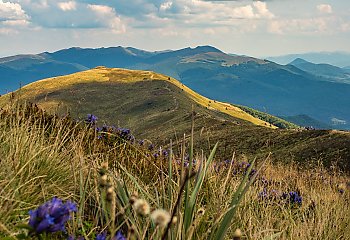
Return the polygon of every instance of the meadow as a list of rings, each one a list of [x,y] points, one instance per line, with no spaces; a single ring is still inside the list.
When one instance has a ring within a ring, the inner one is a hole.
[[[215,156],[216,144],[210,152],[193,148],[193,136],[182,141],[180,145],[170,143],[166,148],[141,139],[135,139],[128,129],[106,126],[102,128],[96,125],[97,118],[90,114],[85,121],[76,121],[68,116],[60,117],[48,114],[34,105],[24,106],[15,105],[0,110],[0,239],[7,239],[350,239],[350,211],[349,176],[336,167],[324,167],[321,163],[309,167],[289,161],[271,162],[268,153],[263,160],[248,159],[245,155],[232,153],[232,160],[220,159]],[[66,218],[57,231],[55,227],[59,220],[49,211],[64,211],[60,216]],[[46,213],[42,216],[38,215],[40,211]]]

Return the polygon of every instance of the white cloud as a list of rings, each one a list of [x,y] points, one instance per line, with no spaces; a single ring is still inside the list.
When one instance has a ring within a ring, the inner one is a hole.
[[[22,9],[21,5],[17,3],[5,2],[2,0],[0,0],[0,21],[3,20],[14,20],[27,19],[29,18],[26,14],[24,10]]]
[[[57,4],[59,8],[63,11],[69,11],[76,10],[76,6],[77,6],[76,2],[72,1],[68,1],[70,2],[60,2]]]
[[[173,2],[165,2],[161,4],[159,9],[162,11],[165,11],[171,8],[173,4]]]
[[[87,5],[87,8],[94,12],[97,18],[94,20],[102,26],[105,26],[111,28],[114,32],[119,33],[125,33],[126,29],[125,25],[117,14],[114,8],[104,5],[96,5],[91,4]]]
[[[269,23],[268,30],[270,33],[279,34],[329,34],[337,30],[332,26],[336,25],[337,19],[333,18],[308,18],[306,19],[284,19],[274,20]]]
[[[265,2],[257,1],[253,3],[254,8],[255,7],[257,14],[256,12],[256,17],[259,18],[266,18],[270,19],[275,17],[273,13],[267,8],[267,4]]]
[[[10,28],[0,28],[0,35],[9,35],[18,34],[18,31],[14,29]]]
[[[11,26],[28,26],[30,24],[29,21],[28,21],[24,19],[20,20],[8,20],[1,22],[4,24],[2,25]]]
[[[329,14],[333,12],[332,7],[331,5],[327,4],[319,4],[321,5],[317,5],[317,10],[321,13]]]
[[[182,17],[197,18],[203,20],[210,21],[214,19],[261,19],[265,18],[266,19],[273,18],[274,16],[267,7],[266,3],[259,1],[253,3],[248,5],[238,6],[233,2],[213,2],[198,0],[175,0],[171,1],[165,2],[160,5],[159,10],[163,17],[167,17],[171,18]]]

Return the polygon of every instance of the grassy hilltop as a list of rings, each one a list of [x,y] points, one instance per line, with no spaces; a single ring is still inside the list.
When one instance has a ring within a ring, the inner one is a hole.
[[[350,134],[344,132],[321,130],[309,131],[276,129],[276,127],[258,118],[267,119],[273,118],[277,126],[281,123],[289,123],[265,114],[252,116],[238,107],[203,97],[176,80],[167,76],[148,71],[141,71],[121,69],[111,69],[103,67],[99,67],[94,69],[65,76],[46,79],[28,85],[13,94],[4,95],[0,100],[4,105],[12,97],[36,103],[42,108],[52,113],[64,115],[68,112],[75,118],[84,119],[87,114],[93,114],[99,117],[99,122],[100,127],[103,123],[130,128],[138,139],[147,139],[157,144],[168,145],[171,138],[176,143],[182,142],[183,134],[189,135],[191,131],[192,113],[192,106],[194,111],[195,126],[194,133],[196,137],[196,147],[208,152],[218,140],[220,143],[217,155],[228,160],[234,152],[250,157],[256,156],[263,158],[272,151],[274,160],[289,162],[293,160],[301,162],[310,161],[323,163],[327,166],[336,165],[343,169],[350,170],[349,157]]]

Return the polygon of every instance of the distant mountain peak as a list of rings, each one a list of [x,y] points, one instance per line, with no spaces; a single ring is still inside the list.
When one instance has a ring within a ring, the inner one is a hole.
[[[193,49],[196,50],[197,50],[205,52],[218,52],[222,53],[222,51],[212,46],[208,45],[203,45],[205,46],[198,46]]]
[[[290,61],[289,65],[295,65],[309,63],[312,63],[301,58],[297,58],[295,59],[291,62]]]

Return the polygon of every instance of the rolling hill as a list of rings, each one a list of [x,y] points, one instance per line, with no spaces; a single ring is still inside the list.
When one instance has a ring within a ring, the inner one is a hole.
[[[154,52],[149,52],[133,48],[116,47],[93,49],[71,48],[52,53],[44,53],[33,56],[13,56],[11,61],[0,59],[0,94],[4,93],[9,89],[13,90],[18,88],[20,82],[24,84],[38,80],[42,78],[63,75],[100,66],[148,70],[158,72],[175,78],[195,91],[209,98],[251,107],[262,112],[280,116],[286,116],[307,115],[336,129],[350,129],[350,99],[348,95],[350,91],[350,86],[346,71],[341,73],[335,71],[341,69],[328,65],[314,65],[310,67],[290,65],[280,65],[270,61],[250,57],[227,54],[211,46],[201,46],[194,48],[186,48],[174,51]],[[34,64],[28,64],[29,59]]]
[[[350,153],[350,135],[346,132],[322,130],[287,130],[279,129],[247,113],[236,106],[203,97],[173,78],[150,71],[140,71],[121,69],[111,69],[103,67],[98,67],[93,69],[65,76],[51,78],[38,81],[25,86],[13,94],[4,95],[0,99],[0,105],[5,106],[12,97],[36,103],[45,110],[63,115],[69,111],[72,117],[84,119],[89,112],[99,117],[99,124],[113,124],[124,127],[130,128],[138,139],[148,139],[163,146],[169,143],[169,139],[173,139],[175,143],[180,143],[184,133],[188,135],[191,131],[192,111],[194,110],[196,147],[208,151],[218,140],[220,145],[217,157],[225,159],[231,157],[233,152],[251,157],[264,158],[269,152],[273,152],[272,159],[280,161],[321,161],[327,166],[335,164],[346,170],[350,169],[349,159]]]

